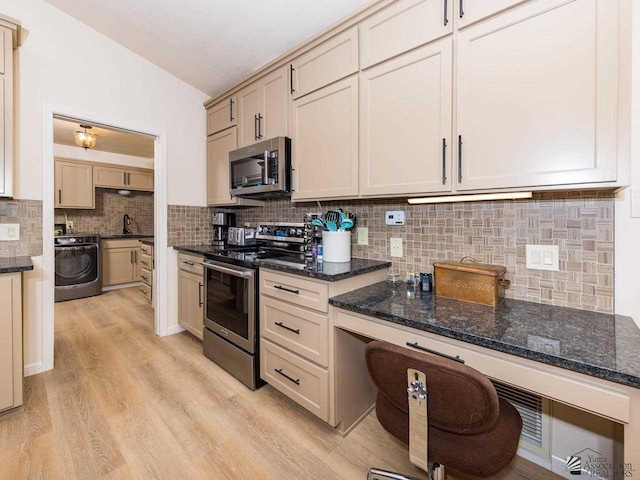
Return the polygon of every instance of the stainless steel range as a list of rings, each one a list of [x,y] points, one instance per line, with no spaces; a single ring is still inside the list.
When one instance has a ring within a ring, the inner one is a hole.
[[[256,244],[249,246],[232,246],[212,252],[203,263],[205,270],[204,286],[205,290],[203,351],[205,355],[237,378],[247,386],[254,390],[264,384],[259,377],[259,354],[258,261],[285,263],[303,268],[308,259],[303,253],[306,235],[303,223],[264,222],[260,224],[256,230]]]

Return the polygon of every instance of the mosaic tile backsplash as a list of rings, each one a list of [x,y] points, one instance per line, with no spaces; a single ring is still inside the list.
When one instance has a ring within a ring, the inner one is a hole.
[[[132,191],[129,196],[118,195],[117,190],[96,188],[95,197],[95,209],[88,210],[70,209],[55,209],[55,223],[65,223],[65,211],[68,219],[74,221],[74,233],[97,233],[101,235],[112,235],[122,233],[123,225],[123,217],[125,213],[131,215],[131,229],[134,234],[154,234],[154,196],[153,192]]]
[[[506,294],[509,298],[603,312],[614,312],[614,199],[611,193],[590,193],[573,192],[536,194],[532,200],[482,202],[411,206],[401,199],[336,201],[323,203],[323,209],[342,207],[357,214],[357,225],[369,228],[369,246],[358,245],[355,231],[352,237],[352,256],[392,261],[394,268],[404,274],[410,268],[423,272],[431,272],[433,261],[458,260],[465,256],[471,256],[483,263],[498,264],[507,266],[507,277],[512,283]],[[255,225],[259,221],[301,221],[305,213],[319,211],[315,203],[291,203],[288,199],[268,201],[266,207],[235,210],[237,223]],[[560,272],[546,272],[526,269],[525,244],[541,244],[558,245],[560,253]],[[388,210],[405,210],[407,225],[398,227],[385,226],[384,212]],[[405,257],[401,258],[390,258],[389,243],[391,237],[402,237]]]
[[[42,255],[43,244],[42,241],[42,201],[36,200],[0,200],[0,223],[16,223],[20,225],[20,239],[17,241],[0,241],[0,257],[29,256],[38,256]]]
[[[182,245],[210,244],[213,240],[213,231],[211,225],[210,209],[207,207],[174,205],[168,205],[168,246]]]

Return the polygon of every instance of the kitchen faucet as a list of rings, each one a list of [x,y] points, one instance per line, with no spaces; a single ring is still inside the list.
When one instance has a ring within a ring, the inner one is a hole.
[[[123,235],[127,235],[132,233],[130,226],[131,224],[131,220],[129,215],[128,214],[124,214],[123,219]]]

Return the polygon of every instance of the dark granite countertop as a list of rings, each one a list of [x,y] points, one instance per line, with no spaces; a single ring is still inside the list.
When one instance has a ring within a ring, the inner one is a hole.
[[[118,234],[113,234],[111,235],[101,235],[101,239],[103,240],[122,239],[145,239],[149,238],[153,239],[153,234],[149,235],[150,234],[129,234],[125,236],[126,235]]]
[[[329,299],[330,304],[340,308],[462,341],[633,387],[640,388],[640,329],[630,317],[593,312],[507,299],[496,309],[480,305],[434,296],[430,293],[408,293],[406,283],[394,287],[382,282]]]
[[[203,256],[214,260],[218,259],[231,264],[247,267],[258,267],[285,272],[326,281],[336,281],[382,269],[388,269],[391,263],[382,261],[354,258],[350,262],[342,263],[331,263],[325,262],[317,263],[312,261],[307,263],[304,267],[274,263],[266,259],[244,259],[241,253],[232,258],[226,255],[221,255],[223,248],[210,245],[194,245],[192,246],[174,246],[173,248],[179,251]]]
[[[154,245],[154,241],[155,239],[153,237],[149,238],[150,237],[146,237],[141,239],[140,240],[141,243],[153,246]]]
[[[29,271],[34,269],[31,257],[27,256],[20,256],[14,257],[0,258],[0,274],[21,272],[25,271]]]

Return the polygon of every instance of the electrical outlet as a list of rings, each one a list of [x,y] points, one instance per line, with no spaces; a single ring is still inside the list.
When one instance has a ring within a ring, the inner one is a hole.
[[[366,227],[357,227],[357,241],[358,245],[369,245],[368,238],[368,228]]]
[[[553,271],[559,271],[559,247],[551,245],[526,245],[526,269]]]
[[[67,220],[66,223],[67,230],[73,231],[74,226],[74,222],[71,220]]]
[[[16,241],[20,239],[20,224],[0,224],[0,241]]]
[[[390,253],[391,257],[403,257],[403,243],[402,238],[391,238],[390,241]]]

